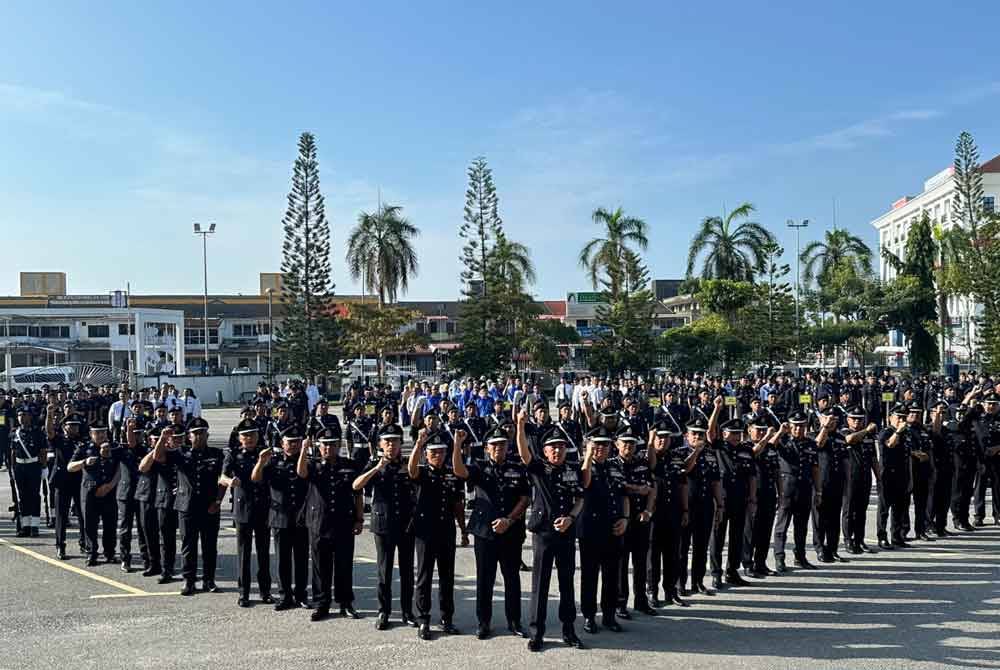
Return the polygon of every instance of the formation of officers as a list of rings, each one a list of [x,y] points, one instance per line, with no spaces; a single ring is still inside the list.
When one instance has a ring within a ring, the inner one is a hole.
[[[132,571],[134,534],[144,575],[165,584],[177,578],[179,537],[182,595],[214,590],[220,515],[229,491],[237,537],[238,606],[250,606],[253,582],[258,600],[280,611],[309,607],[312,620],[323,620],[335,609],[344,617],[357,618],[353,586],[354,543],[367,521],[376,546],[378,630],[391,626],[393,572],[398,569],[400,620],[430,640],[434,577],[441,633],[456,634],[454,592],[456,544],[472,542],[475,555],[477,638],[493,635],[493,592],[500,572],[506,628],[539,651],[548,625],[548,596],[555,571],[561,639],[568,646],[583,647],[575,629],[578,601],[585,633],[622,632],[621,621],[668,606],[686,607],[688,598],[798,569],[814,569],[806,539],[810,525],[816,562],[849,562],[846,555],[906,548],[912,538],[931,542],[956,530],[971,532],[970,511],[979,481],[995,486],[1000,452],[1000,390],[991,378],[940,386],[940,393],[906,394],[857,403],[850,385],[829,378],[793,409],[775,402],[770,380],[755,380],[747,394],[735,380],[701,386],[687,394],[687,380],[668,380],[642,404],[630,394],[608,395],[593,403],[589,380],[564,384],[555,418],[545,397],[500,402],[484,417],[477,402],[454,403],[444,387],[437,398],[420,401],[411,422],[412,449],[404,456],[399,402],[383,389],[354,393],[340,420],[322,397],[310,400],[300,387],[289,389],[308,411],[263,391],[243,413],[224,450],[208,447],[209,425],[202,417],[187,415],[181,402],[144,406],[136,400],[118,428],[80,413],[72,399],[46,406],[41,425],[24,402],[3,410],[16,418],[8,440],[22,536],[37,536],[42,471],[53,499],[56,554],[65,561],[70,509],[79,508],[80,546],[89,564],[120,561],[122,571]],[[531,534],[531,606],[525,614],[521,605],[522,554]],[[877,491],[877,548],[866,544],[867,511],[872,490]],[[271,553],[277,556],[277,588],[272,584]],[[469,380],[470,397],[486,389]],[[578,554],[581,592],[574,591]]]

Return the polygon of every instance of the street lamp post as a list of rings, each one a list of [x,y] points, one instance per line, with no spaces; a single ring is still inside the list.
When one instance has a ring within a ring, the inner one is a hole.
[[[209,368],[209,340],[208,317],[207,267],[207,237],[215,232],[216,224],[214,223],[209,224],[207,229],[203,229],[200,223],[195,222],[194,225],[194,234],[202,236],[203,242],[203,262],[204,284],[203,322],[204,336],[204,374],[207,375]]]
[[[273,327],[272,305],[273,295],[273,289],[269,287],[266,291],[268,299],[268,328],[267,351],[267,367],[268,383],[272,383],[272,349]]]
[[[796,230],[796,273],[795,296],[795,315],[796,337],[796,369],[798,369],[801,356],[800,305],[799,293],[800,289],[800,235],[801,229],[808,227],[809,223],[809,219],[805,219],[800,222],[796,222],[793,220],[787,220],[787,226]]]

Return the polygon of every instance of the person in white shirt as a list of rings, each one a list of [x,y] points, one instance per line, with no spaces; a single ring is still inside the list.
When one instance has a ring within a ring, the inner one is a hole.
[[[320,399],[320,393],[318,388],[314,381],[310,379],[305,391],[307,399],[309,415],[312,415],[315,407]]]
[[[557,405],[564,401],[572,403],[574,392],[574,387],[569,382],[568,378],[564,378],[561,384],[557,385],[555,392],[555,401]]]
[[[195,395],[193,389],[186,388],[182,399],[177,402],[183,411],[185,423],[189,421],[193,418],[201,417],[201,405],[200,401]]]
[[[125,390],[118,393],[118,399],[114,402],[109,409],[107,419],[107,424],[111,430],[114,439],[118,439],[126,420],[132,416],[132,412],[129,406],[128,399],[128,394]]]

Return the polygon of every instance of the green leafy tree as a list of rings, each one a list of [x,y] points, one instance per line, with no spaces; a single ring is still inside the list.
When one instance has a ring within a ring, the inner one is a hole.
[[[744,330],[753,347],[754,362],[765,363],[770,367],[781,363],[788,358],[795,343],[794,298],[791,285],[786,279],[790,273],[789,264],[780,264],[778,260],[785,252],[777,243],[769,243],[764,249],[767,259],[764,270],[759,276],[756,299],[749,307],[744,309]]]
[[[315,137],[310,133],[302,133],[298,144],[299,154],[294,164],[291,190],[288,196],[288,206],[283,220],[284,238],[282,257],[281,325],[275,331],[278,351],[289,370],[310,377],[326,372],[335,366],[338,357],[341,332],[335,316],[330,258],[330,230],[325,215],[324,199],[321,191]]]
[[[813,241],[806,245],[800,255],[803,271],[803,285],[810,286],[814,281],[821,285],[836,271],[852,271],[855,275],[863,276],[872,274],[872,251],[860,237],[850,234],[847,230],[836,229],[825,231],[823,241]]]
[[[929,217],[925,211],[919,220],[912,225],[909,231],[903,260],[884,247],[881,254],[897,271],[898,277],[886,287],[887,304],[894,307],[887,315],[890,324],[900,329],[908,338],[911,368],[918,372],[928,372],[936,367],[939,359],[939,349],[933,333],[937,330],[937,302],[934,272],[937,252]]]
[[[613,298],[617,298],[621,290],[619,282],[622,278],[617,269],[624,265],[626,252],[645,251],[648,246],[647,225],[642,219],[626,216],[623,209],[620,207],[612,211],[600,207],[592,213],[592,221],[603,228],[603,237],[594,238],[587,243],[580,252],[579,263],[586,270],[588,278],[595,290],[602,284],[606,284]]]
[[[682,327],[667,330],[661,336],[659,346],[673,370],[688,372],[701,371],[721,371],[729,362],[746,359],[749,354],[749,347],[744,339],[734,334],[728,323],[719,314],[709,313],[702,318]]]
[[[614,261],[606,269],[607,277],[603,279],[605,302],[596,308],[596,320],[600,329],[587,359],[592,370],[604,371],[610,374],[619,374],[626,370],[644,372],[655,363],[657,355],[656,339],[652,332],[652,327],[655,299],[648,287],[648,272],[640,257],[628,249],[623,253],[621,261]],[[612,293],[612,286],[619,288],[617,299]]]
[[[576,329],[566,325],[557,320],[549,319],[537,319],[532,321],[527,333],[521,340],[520,348],[527,353],[530,358],[532,367],[544,370],[555,371],[563,364],[564,358],[558,346],[562,345],[578,343],[580,338]]]
[[[775,242],[773,235],[758,223],[747,220],[755,210],[752,204],[745,202],[731,212],[722,217],[711,216],[705,218],[690,245],[687,266],[687,277],[693,277],[699,258],[703,257],[699,276],[704,279],[725,279],[752,282],[756,274],[764,268],[766,257],[764,250],[767,244]]]
[[[420,232],[404,217],[400,206],[384,205],[375,213],[361,212],[357,224],[349,235],[346,258],[349,271],[354,280],[363,279],[368,288],[377,295],[379,307],[388,302],[395,302],[398,294],[407,290],[410,278],[418,272],[418,259],[412,241]]]
[[[421,316],[418,312],[398,307],[361,303],[352,303],[349,308],[349,313],[343,321],[344,333],[344,351],[357,356],[374,355],[382,359],[389,354],[399,354],[412,352],[420,345],[426,344],[428,338],[406,328]]]
[[[726,279],[710,279],[701,281],[699,291],[695,297],[705,310],[718,315],[723,318],[729,328],[735,329],[743,310],[755,302],[758,293],[751,282]]]

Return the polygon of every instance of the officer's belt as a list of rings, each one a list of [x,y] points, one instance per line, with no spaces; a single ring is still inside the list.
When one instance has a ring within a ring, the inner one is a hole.
[[[15,463],[25,465],[27,464],[38,463],[39,461],[38,457],[31,458],[15,458]]]

